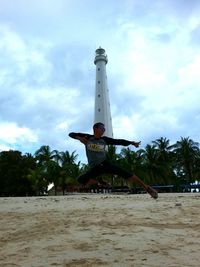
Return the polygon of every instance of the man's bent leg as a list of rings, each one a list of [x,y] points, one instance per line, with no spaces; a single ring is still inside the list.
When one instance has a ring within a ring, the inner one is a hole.
[[[140,178],[135,175],[134,175],[128,180],[131,182],[137,183],[138,184],[143,187],[146,192],[150,194],[152,198],[156,199],[158,198],[158,194],[156,190],[155,190],[150,186],[144,183]]]
[[[136,183],[144,188],[144,190],[150,194],[154,199],[156,199],[158,198],[158,194],[156,190],[155,190],[150,186],[144,183],[140,178],[128,171],[117,165],[113,164],[108,161],[106,161],[103,163],[103,167],[106,172],[109,173],[117,174],[118,175],[125,178],[127,180],[132,183]]]

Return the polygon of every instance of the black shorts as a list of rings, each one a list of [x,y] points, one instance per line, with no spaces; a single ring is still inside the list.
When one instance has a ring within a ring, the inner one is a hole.
[[[128,179],[133,176],[133,173],[130,172],[117,165],[115,165],[106,160],[100,164],[90,169],[85,173],[77,178],[78,182],[85,185],[91,178],[95,178],[102,175],[103,174],[112,174],[120,176],[126,179]]]

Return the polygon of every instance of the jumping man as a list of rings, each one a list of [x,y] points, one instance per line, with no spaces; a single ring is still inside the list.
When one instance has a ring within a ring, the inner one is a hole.
[[[86,151],[87,156],[90,169],[87,172],[77,178],[80,184],[86,185],[93,184],[97,183],[96,177],[106,173],[119,175],[119,176],[123,177],[127,180],[132,183],[136,183],[144,188],[144,190],[150,194],[152,198],[157,199],[158,195],[157,191],[150,186],[146,184],[138,177],[134,174],[124,169],[117,165],[112,164],[107,158],[106,153],[106,145],[120,145],[124,146],[133,145],[138,148],[141,142],[127,141],[129,140],[111,138],[103,135],[105,131],[105,127],[103,123],[99,122],[93,125],[93,135],[82,133],[77,133],[71,132],[69,135],[70,137],[78,140],[85,145]]]

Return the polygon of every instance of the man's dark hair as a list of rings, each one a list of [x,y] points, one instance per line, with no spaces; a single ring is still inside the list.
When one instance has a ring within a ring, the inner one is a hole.
[[[93,125],[93,128],[104,127],[105,128],[104,124],[100,122],[96,123]]]

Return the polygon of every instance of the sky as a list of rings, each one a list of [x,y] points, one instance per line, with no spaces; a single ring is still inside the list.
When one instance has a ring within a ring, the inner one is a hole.
[[[68,133],[72,131],[92,133],[92,127],[94,119],[95,73],[94,57],[96,49],[100,46],[104,48],[108,57],[108,63],[106,67],[111,107],[114,137],[142,142],[141,148],[161,137],[169,139],[172,144],[187,136],[196,142],[200,142],[199,128],[200,124],[200,0],[194,0],[92,0],[0,0],[0,151],[13,150],[34,154],[41,146],[48,145],[53,150],[76,152],[83,163],[85,159],[84,146],[77,141],[69,138]]]

